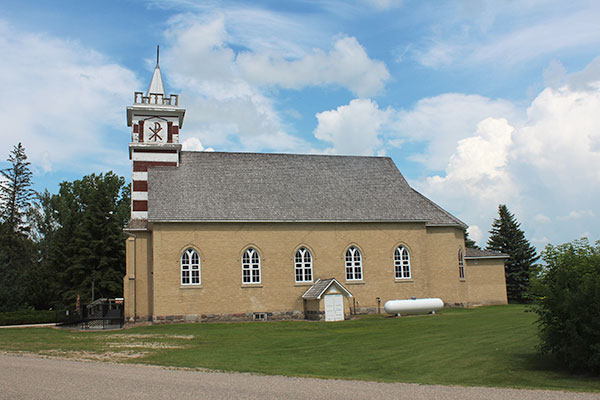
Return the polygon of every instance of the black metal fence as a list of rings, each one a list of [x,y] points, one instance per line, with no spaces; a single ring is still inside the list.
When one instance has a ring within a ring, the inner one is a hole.
[[[89,304],[81,304],[79,307],[75,306],[57,312],[56,320],[58,325],[66,327],[69,326],[76,327],[80,329],[91,330],[114,329],[121,328],[124,322],[123,309],[123,299],[113,299],[101,298]]]

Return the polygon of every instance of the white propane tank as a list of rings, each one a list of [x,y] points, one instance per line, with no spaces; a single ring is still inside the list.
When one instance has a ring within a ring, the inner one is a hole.
[[[400,300],[390,300],[385,303],[384,308],[387,313],[392,314],[420,314],[438,311],[443,308],[444,304],[440,298],[424,298],[420,299],[412,298],[414,299]]]

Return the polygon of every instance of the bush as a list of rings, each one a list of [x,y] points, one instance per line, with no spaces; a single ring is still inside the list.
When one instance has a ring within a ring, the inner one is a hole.
[[[53,310],[25,310],[21,311],[8,312],[0,313],[0,325],[11,325],[32,324],[41,323],[56,322],[57,312]]]
[[[547,264],[535,280],[533,286],[534,310],[538,315],[539,334],[541,339],[540,351],[553,355],[570,370],[590,372],[596,375],[600,374],[600,240],[592,247],[586,238],[557,246],[548,245],[542,255]]]

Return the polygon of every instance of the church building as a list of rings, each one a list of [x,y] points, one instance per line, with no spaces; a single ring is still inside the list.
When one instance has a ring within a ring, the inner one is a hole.
[[[382,311],[386,300],[440,297],[447,305],[507,304],[503,254],[464,248],[466,224],[411,188],[390,157],[379,157],[182,151],[181,138],[186,109],[180,107],[177,95],[165,93],[158,62],[147,91],[134,93],[134,104],[127,108],[127,123],[132,129],[129,153],[132,164],[131,219],[127,228],[127,262],[124,280],[125,316],[127,321],[189,321],[303,319],[342,320],[352,314]]]

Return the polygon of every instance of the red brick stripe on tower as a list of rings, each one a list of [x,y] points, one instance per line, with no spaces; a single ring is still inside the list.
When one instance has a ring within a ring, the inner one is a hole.
[[[146,172],[150,166],[177,166],[177,162],[173,162],[151,161],[134,161],[133,164],[133,171],[136,172]]]
[[[134,151],[137,153],[167,153],[172,154],[177,153],[177,150],[171,149],[135,149]]]
[[[147,181],[133,181],[133,191],[137,191],[146,192],[148,191],[148,186]]]
[[[169,121],[167,122],[168,126],[168,130],[167,141],[168,143],[172,143],[173,141],[173,122]]]
[[[133,211],[148,211],[148,201],[146,200],[133,200]]]

